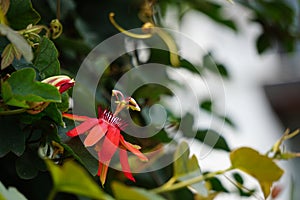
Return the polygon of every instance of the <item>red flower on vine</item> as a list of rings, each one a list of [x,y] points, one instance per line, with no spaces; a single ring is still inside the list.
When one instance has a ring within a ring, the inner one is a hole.
[[[128,161],[127,150],[131,152],[135,155],[142,161],[148,161],[148,158],[144,154],[139,151],[140,147],[127,142],[121,134],[121,129],[123,129],[125,125],[123,121],[118,117],[114,114],[107,110],[99,109],[98,114],[98,118],[92,118],[84,116],[80,116],[69,114],[64,113],[63,116],[67,118],[79,121],[83,121],[80,125],[71,130],[66,133],[69,137],[74,137],[86,133],[87,135],[83,142],[86,147],[94,146],[96,151],[97,151],[99,163],[98,171],[98,175],[103,186],[105,182],[109,164],[113,156],[119,148],[119,156],[122,169],[125,176],[130,180],[135,181],[134,177],[132,175]],[[127,98],[128,102],[128,105],[133,102],[132,99]],[[127,105],[123,102],[122,106]]]

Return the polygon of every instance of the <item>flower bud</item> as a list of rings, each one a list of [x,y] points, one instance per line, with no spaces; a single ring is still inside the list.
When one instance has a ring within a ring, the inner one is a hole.
[[[59,76],[55,76],[49,77],[47,78],[42,81],[41,82],[50,84],[56,87],[59,91],[61,93],[65,92],[65,91],[74,86],[75,82],[74,80],[67,76],[63,75],[57,75]]]
[[[52,85],[56,87],[60,93],[62,93],[74,86],[75,82],[74,80],[67,76],[63,75],[60,75],[56,76],[48,77],[40,82],[45,83]],[[28,102],[28,104],[30,107],[27,111],[27,113],[32,114],[37,114],[41,112],[48,106],[50,102]]]

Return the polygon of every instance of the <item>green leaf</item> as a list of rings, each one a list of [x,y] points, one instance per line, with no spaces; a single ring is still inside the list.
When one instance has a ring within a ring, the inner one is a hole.
[[[12,64],[14,57],[13,46],[12,44],[8,44],[5,48],[1,55],[2,58],[1,63],[1,68],[2,70],[9,66],[11,64]]]
[[[33,8],[30,0],[11,0],[10,2],[10,6],[9,8],[6,16],[9,23],[12,28],[17,30],[24,29],[30,24],[34,24],[33,25],[37,24],[40,19],[40,16]]]
[[[223,16],[223,6],[215,2],[209,1],[195,0],[193,1],[186,1],[188,2],[190,7],[197,10],[206,15],[216,22],[227,27],[232,29],[233,30],[237,30],[237,28],[234,21],[233,20],[225,19],[227,18]]]
[[[32,150],[32,149],[27,148],[23,155],[16,159],[16,171],[19,177],[23,179],[31,179],[37,176],[40,169],[44,169],[45,164],[44,164],[42,159],[38,156],[36,149]]]
[[[175,152],[174,156],[174,160],[175,160],[173,165],[174,167],[174,178],[179,181],[184,181],[190,179],[194,177],[200,176],[202,175],[198,162],[197,158],[193,155],[190,159],[189,156],[190,152],[188,144],[185,142],[181,142]],[[201,182],[197,183],[196,183],[188,187],[195,189],[200,195],[207,196],[208,192],[205,186],[204,181]]]
[[[121,200],[131,200],[135,199],[142,200],[164,200],[166,199],[162,197],[154,193],[153,193],[141,188],[131,187],[130,187],[118,182],[113,182],[112,185],[112,189],[116,199]]]
[[[56,103],[58,109],[62,112],[67,112],[69,108],[69,96],[67,92],[65,92],[61,94],[61,96],[62,102],[60,103]]]
[[[225,150],[226,151],[230,151],[230,149],[224,137],[220,136],[222,135],[213,130],[207,129],[195,131],[193,130],[194,118],[190,113],[187,113],[181,120],[180,126],[181,132],[182,130],[183,135],[189,138],[194,138],[202,142],[203,143],[212,147],[215,149]]]
[[[64,146],[67,150],[70,153],[82,164],[83,164],[86,168],[92,175],[96,175],[98,170],[98,160],[94,157],[91,154],[86,148],[83,144],[79,137],[75,137],[77,138],[73,138],[67,142],[66,143],[67,146],[66,147]]]
[[[7,190],[5,187],[2,183],[1,181],[0,184],[0,200],[26,200],[28,199],[15,188],[13,187],[9,187]]]
[[[26,68],[32,68],[36,70],[37,72],[39,71],[35,69],[35,66],[30,62],[28,62],[22,57],[20,60],[14,59],[12,63],[12,67],[13,66],[15,70],[18,70]],[[40,77],[37,77],[37,80],[40,80]]]
[[[156,134],[152,137],[151,138],[151,139],[160,141],[160,142],[164,143],[168,143],[172,141],[173,139],[169,137],[167,132],[163,129],[161,130]]]
[[[56,191],[70,193],[85,196],[90,198],[108,200],[112,199],[111,197],[104,193],[96,183],[84,169],[74,161],[68,161],[64,162],[63,166],[55,165],[51,160],[46,160],[46,163],[51,174],[52,175],[54,187]]]
[[[272,45],[271,39],[267,34],[263,33],[264,34],[259,35],[256,41],[256,48],[259,54],[260,54],[264,53],[267,49],[271,47]]]
[[[33,62],[34,66],[39,70],[41,78],[44,79],[51,76],[58,75],[60,72],[60,64],[58,60],[58,52],[53,42],[49,39],[45,37],[43,37],[40,42],[39,46],[35,53],[35,58]]]
[[[211,189],[212,190],[213,190],[217,192],[221,192],[228,193],[228,190],[224,187],[222,183],[218,178],[214,177],[210,178],[206,180],[209,185],[209,186]]]
[[[183,117],[182,118],[179,123],[180,123],[180,127],[179,127],[182,132],[184,135],[185,136],[189,138],[194,138],[196,134],[196,132],[193,128],[194,122],[194,118],[192,114],[190,113],[188,113]]]
[[[58,109],[56,104],[54,103],[50,103],[45,109],[43,112],[44,112],[44,115],[49,117],[56,123],[61,126],[64,126],[64,124],[61,111]]]
[[[223,119],[226,124],[234,128],[236,127],[235,123],[231,120],[231,118],[224,116],[219,116],[219,118]]]
[[[181,67],[186,69],[190,71],[191,72],[195,73],[199,75],[201,75],[201,73],[203,69],[202,67],[196,66],[189,62],[188,60],[183,59],[180,61],[180,65]]]
[[[181,142],[177,148],[174,154],[174,175],[175,177],[179,177],[188,173],[192,171],[196,171],[196,170],[200,172],[200,168],[198,164],[198,161],[193,159],[193,156],[190,160],[189,158],[190,152],[188,144],[185,142]]]
[[[4,82],[3,81],[2,88],[2,95],[4,102],[8,105],[26,108],[30,108],[28,102],[61,102],[60,95],[59,91],[52,85],[35,81],[35,71],[31,68],[26,68],[17,71],[11,74],[10,78]]]
[[[25,136],[21,130],[21,128],[19,125],[19,121],[18,116],[0,116],[0,125],[1,129],[0,134],[0,157],[2,157],[8,153],[10,151],[14,153],[18,156],[22,155],[25,149]]]
[[[240,196],[244,196],[249,197],[255,192],[255,189],[246,188],[248,189],[246,189],[242,187],[237,187],[237,188],[239,192]],[[236,172],[232,174],[233,179],[234,177],[235,182],[242,186],[243,186],[244,182],[244,180],[242,176],[240,175],[241,174]]]
[[[10,42],[6,36],[0,36],[0,52],[3,52],[4,49]]]
[[[205,144],[210,146],[214,148],[214,149],[218,149],[228,151],[230,151],[230,149],[224,137],[220,134],[213,130],[205,129],[207,130],[198,130],[196,135],[195,138],[199,140]]]
[[[236,182],[238,182],[238,183],[243,185],[244,183],[244,181],[242,177],[239,173],[233,173],[232,175]]]
[[[202,101],[200,105],[200,109],[201,108],[209,112],[212,112],[212,105],[213,105],[212,101],[207,99],[207,100]]]
[[[272,159],[264,155],[258,154],[260,153],[255,150],[247,147],[243,147],[238,149],[231,152],[230,157],[231,162],[233,168],[238,169],[245,172],[246,173],[257,179],[260,184],[261,188],[263,191],[265,198],[270,194],[270,188],[272,185],[272,183],[280,179],[284,172]]]
[[[0,24],[0,32],[1,34],[6,36],[8,39],[22,55],[23,55],[27,62],[28,62],[32,61],[33,57],[33,55],[31,47],[27,42],[20,34],[9,27],[3,24]]]
[[[171,96],[172,94],[172,92],[167,88],[163,86],[158,84],[154,84],[150,83],[142,86],[135,91],[134,96],[135,99],[139,99],[142,98],[147,100],[147,104],[150,105],[154,104],[156,102],[163,96]]]
[[[203,58],[203,66],[209,70],[217,74],[217,75],[221,75],[222,77],[229,78],[229,74],[226,68],[223,64],[216,62],[212,56],[212,55],[213,54],[210,53],[206,54]]]
[[[15,47],[12,43],[11,43],[7,45],[3,51],[1,57],[2,57],[1,64],[1,69],[4,69],[9,66],[13,62],[14,58],[20,59],[21,58],[21,54]]]

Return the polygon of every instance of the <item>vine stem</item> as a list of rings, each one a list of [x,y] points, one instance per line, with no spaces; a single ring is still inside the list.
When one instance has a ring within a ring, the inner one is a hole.
[[[200,182],[209,178],[211,178],[221,174],[223,174],[233,169],[232,167],[229,168],[224,170],[220,170],[215,172],[207,173],[207,174],[192,178],[181,182],[170,185],[163,185],[157,188],[151,190],[151,192],[159,194],[160,193],[168,192],[171,191],[186,187],[196,183]]]
[[[20,114],[26,112],[26,109],[16,109],[14,110],[0,111],[0,116],[3,115],[11,115]]]
[[[57,191],[54,187],[50,192],[50,194],[49,194],[47,199],[50,200],[54,200],[55,197],[57,193]]]
[[[61,5],[60,0],[57,0],[56,4],[57,2],[56,13],[57,16],[56,16],[59,21],[60,19],[60,15]]]

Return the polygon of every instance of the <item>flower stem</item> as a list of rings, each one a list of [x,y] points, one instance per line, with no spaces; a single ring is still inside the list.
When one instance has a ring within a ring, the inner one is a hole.
[[[183,188],[210,178],[214,177],[218,175],[223,174],[228,171],[232,170],[231,166],[230,168],[223,170],[221,170],[196,177],[180,182],[170,185],[163,185],[157,188],[151,190],[151,192],[156,193],[162,193],[171,191]]]

